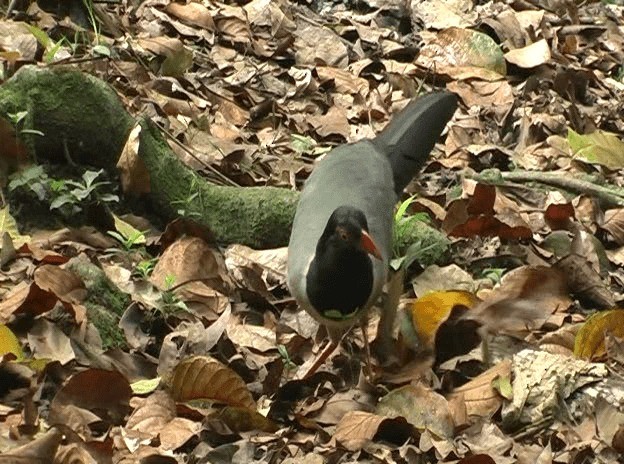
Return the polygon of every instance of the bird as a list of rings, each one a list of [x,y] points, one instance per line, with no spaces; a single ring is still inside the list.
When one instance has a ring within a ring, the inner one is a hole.
[[[358,322],[365,324],[367,311],[379,300],[387,275],[392,252],[394,207],[403,191],[426,160],[457,107],[457,96],[448,90],[428,93],[409,102],[404,109],[394,115],[384,129],[373,138],[339,146],[331,150],[317,164],[303,186],[295,213],[288,247],[287,270],[287,285],[297,304],[327,329],[330,341],[302,378],[311,376],[336,348],[346,333]]]

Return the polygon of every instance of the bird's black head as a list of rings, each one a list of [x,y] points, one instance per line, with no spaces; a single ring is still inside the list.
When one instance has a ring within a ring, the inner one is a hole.
[[[373,287],[373,266],[369,254],[382,261],[382,255],[368,232],[368,225],[365,215],[361,210],[348,206],[341,206],[333,212],[317,245],[315,256],[310,265],[307,276],[306,283],[308,298],[314,307],[325,319],[339,321],[353,318],[363,309],[371,294]]]
[[[344,251],[363,251],[379,259],[383,259],[376,245],[368,233],[368,223],[364,214],[361,210],[347,205],[336,208],[329,218],[324,231],[319,241],[317,253],[331,250],[335,253],[340,253]]]

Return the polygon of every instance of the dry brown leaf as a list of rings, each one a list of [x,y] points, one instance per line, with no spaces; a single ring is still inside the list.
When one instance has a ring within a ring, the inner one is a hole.
[[[55,324],[44,319],[37,319],[34,325],[28,332],[28,342],[35,358],[42,359],[46,359],[59,361],[63,365],[75,359],[75,354],[71,344],[70,338]]]
[[[169,383],[173,398],[177,401],[187,401],[195,399],[208,399],[234,406],[239,406],[255,410],[255,402],[242,378],[232,370],[218,361],[209,357],[199,356],[185,359],[176,366]]]
[[[297,65],[312,65],[321,64],[343,68],[348,64],[348,49],[339,36],[328,28],[316,26],[302,21],[297,24],[297,29],[295,32],[295,41],[294,46]]]
[[[532,231],[522,214],[518,212],[519,208],[504,197],[493,185],[476,184],[472,193],[466,192],[469,197],[452,201],[448,207],[447,214],[442,226],[445,231],[450,235],[461,237],[484,236],[498,236],[505,239],[517,239],[528,238],[532,237]]]
[[[558,269],[542,266],[525,266],[514,270],[504,276],[499,287],[495,289],[478,305],[471,311],[467,312],[465,317],[474,318],[482,323],[493,333],[521,330],[528,324],[533,324],[544,321],[550,314],[567,309],[572,303],[568,293],[565,276]]]
[[[532,68],[543,64],[549,61],[551,57],[550,49],[547,40],[543,39],[525,47],[509,51],[504,56],[507,61],[522,68]]]
[[[610,233],[613,238],[618,245],[624,245],[624,207],[619,209],[613,209],[605,211],[604,216],[604,221],[601,227],[605,230]]]
[[[477,31],[455,27],[451,27],[435,33],[423,34],[426,42],[415,62],[438,72],[452,73],[456,79],[460,80],[468,76],[459,76],[455,73],[475,69],[483,69],[487,72],[498,75],[498,79],[506,74],[506,67],[500,47],[487,35]],[[475,74],[470,77],[479,77]],[[441,70],[436,68],[441,66]]]
[[[350,72],[346,70],[327,66],[318,66],[315,68],[321,85],[328,81],[333,81],[336,91],[343,93],[349,93],[355,95],[359,95],[363,97],[367,96],[369,92],[369,84],[367,80],[360,77],[356,77]]]
[[[94,421],[102,420],[111,424],[121,424],[130,408],[129,403],[132,393],[129,383],[120,373],[101,369],[89,369],[71,376],[56,394],[50,405],[50,423],[72,424],[80,428],[80,424],[87,425]],[[93,417],[82,414],[86,421],[80,420],[76,424],[75,415],[80,410],[85,410],[97,414]]]
[[[237,319],[231,318],[227,328],[227,334],[229,339],[238,346],[248,347],[260,352],[266,352],[277,348],[276,337],[275,331],[271,328],[255,325],[247,324]]]
[[[58,429],[54,427],[43,434],[38,436],[32,441],[22,446],[3,451],[0,457],[0,463],[5,464],[41,464],[53,462],[57,451],[64,437],[63,433]]]
[[[245,11],[242,7],[221,4],[219,12],[214,18],[217,29],[226,39],[234,43],[248,45],[252,42],[251,32]]]
[[[139,156],[139,147],[141,127],[138,123],[131,131],[125,144],[116,166],[120,173],[120,180],[123,191],[127,193],[141,194],[150,192],[150,180],[149,173],[144,163]]]
[[[27,314],[34,316],[45,313],[53,309],[58,299],[51,293],[43,290],[34,283],[29,285],[25,282],[21,282],[12,289],[9,293],[5,295],[2,302],[0,302],[0,323],[5,323],[11,320],[14,315],[23,314]]]
[[[260,431],[271,433],[275,432],[280,428],[277,424],[262,415],[253,409],[243,407],[231,406],[227,406],[222,409],[218,415],[219,419],[225,423],[230,429],[237,432]]]
[[[453,390],[446,398],[450,401],[460,397],[463,400],[468,416],[485,417],[490,417],[502,406],[503,398],[492,385],[493,380],[498,377],[500,378],[504,377],[511,378],[511,360],[505,360],[489,369],[460,387]]]
[[[77,275],[70,271],[53,265],[45,265],[38,267],[34,274],[34,282],[43,290],[51,293],[64,303],[75,304],[81,303],[87,297],[87,291],[84,282]]]
[[[419,23],[424,23],[426,30],[433,29],[443,29],[451,27],[469,27],[474,26],[478,16],[474,9],[474,5],[472,1],[460,0],[446,0],[433,2],[420,0],[411,0],[410,5],[411,15],[413,20]]]
[[[201,280],[204,284],[212,286],[216,289],[226,291],[231,290],[234,286],[230,279],[222,257],[217,251],[213,249],[203,240],[197,237],[183,237],[170,245],[165,251],[155,267],[150,280],[155,285],[162,290],[167,290],[167,283],[170,282],[171,276],[175,277],[174,285],[179,285],[187,282]]]
[[[404,417],[412,426],[421,431],[427,429],[439,437],[446,438],[453,438],[454,426],[447,401],[444,397],[430,389],[418,384],[405,386],[392,391],[380,399],[375,411],[378,415],[389,417]]]
[[[187,4],[175,3],[168,3],[165,7],[165,11],[188,24],[199,26],[210,31],[216,31],[216,27],[211,12],[203,5],[200,3],[192,2]]]
[[[350,451],[355,451],[362,448],[375,438],[378,433],[383,433],[384,425],[391,430],[393,442],[403,443],[412,433],[412,426],[408,424],[404,418],[396,418],[392,419],[363,411],[352,411],[347,413],[336,427],[333,439]]]
[[[469,107],[473,107],[477,106],[494,108],[498,114],[503,115],[507,113],[514,103],[514,97],[512,88],[510,84],[503,80],[489,82],[476,80],[468,80],[466,81],[458,81],[452,82],[447,85],[448,90],[458,94],[463,102]]]
[[[171,397],[164,391],[156,391],[145,400],[139,407],[135,409],[126,422],[125,427],[129,430],[139,432],[142,436],[151,439],[156,438],[164,427],[176,417],[175,403]]]
[[[615,306],[615,296],[609,287],[605,284],[588,259],[577,254],[570,254],[555,263],[555,267],[562,271],[566,278],[568,286],[571,292],[601,308],[607,308]]]
[[[347,118],[346,112],[344,108],[336,106],[331,106],[326,114],[320,116],[312,115],[307,118],[310,123],[318,135],[325,137],[333,135],[341,135],[345,140],[349,140],[351,131]]]

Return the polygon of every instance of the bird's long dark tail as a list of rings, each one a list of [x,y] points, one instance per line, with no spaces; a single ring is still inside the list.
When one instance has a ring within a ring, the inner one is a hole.
[[[394,179],[395,191],[400,194],[426,160],[447,123],[453,115],[457,107],[457,98],[455,94],[445,91],[440,91],[427,94],[411,102],[400,112],[393,117],[381,133],[371,141],[375,146],[389,157],[391,163]]]

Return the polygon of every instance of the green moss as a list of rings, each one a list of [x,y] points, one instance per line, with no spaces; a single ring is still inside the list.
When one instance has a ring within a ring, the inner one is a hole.
[[[57,67],[51,68],[40,68],[33,66],[24,66],[9,80],[0,87],[0,114],[16,113],[22,111],[28,112],[20,129],[36,130],[44,132],[43,136],[22,132],[20,136],[36,159],[57,162],[66,162],[66,154],[77,164],[108,168],[114,167],[133,122],[115,93],[104,81],[70,68]]]
[[[102,341],[102,347],[105,349],[115,348],[126,349],[127,345],[123,331],[119,327],[119,323],[120,317],[116,314],[112,313],[108,308],[97,304],[91,301],[88,301],[84,303],[87,310],[87,318],[97,329]]]
[[[130,303],[130,297],[126,294],[121,292],[106,276],[104,271],[89,261],[85,260],[73,260],[68,268],[78,275],[86,285],[88,292],[86,300],[84,304],[87,309],[87,318],[96,328],[102,340],[104,349],[117,347],[122,348],[126,347],[126,340],[123,332],[119,327],[120,318]]]
[[[403,256],[408,250],[408,248],[413,247],[409,253],[417,257],[417,261],[424,267],[434,264],[442,262],[449,248],[450,242],[446,235],[435,229],[429,225],[415,218],[409,218],[397,225],[396,232],[395,253],[399,256]]]

